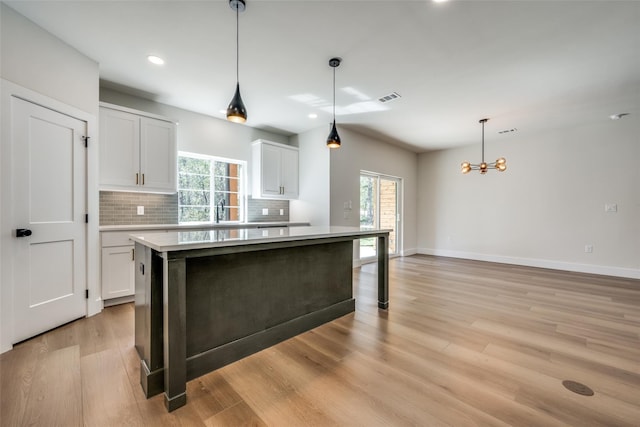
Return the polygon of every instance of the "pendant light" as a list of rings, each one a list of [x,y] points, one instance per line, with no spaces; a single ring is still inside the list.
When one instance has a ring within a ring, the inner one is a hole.
[[[329,64],[333,69],[333,121],[330,133],[327,139],[326,145],[330,148],[340,148],[341,144],[340,138],[337,131],[335,117],[335,74],[336,68],[341,64],[341,58],[333,58],[329,60]]]
[[[247,118],[247,114],[245,106],[240,95],[239,78],[239,12],[243,12],[246,7],[245,0],[229,0],[230,8],[236,11],[236,73],[237,83],[235,93],[227,109],[226,116],[229,121],[240,123],[246,122]]]
[[[461,164],[461,173],[466,174],[473,170],[479,170],[481,174],[486,174],[488,169],[495,169],[503,173],[507,168],[506,163],[506,159],[503,157],[498,158],[495,162],[489,163],[485,163],[484,150],[484,125],[490,119],[486,118],[479,121],[482,125],[482,162],[479,164],[471,164],[470,162],[466,161]]]

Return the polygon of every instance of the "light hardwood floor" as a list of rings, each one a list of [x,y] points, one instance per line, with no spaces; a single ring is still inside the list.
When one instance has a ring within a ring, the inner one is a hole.
[[[354,292],[357,299],[356,312],[187,383],[188,404],[172,413],[165,412],[161,395],[146,400],[139,385],[139,361],[133,345],[133,304],[109,307],[99,315],[77,321],[20,344],[0,357],[1,426],[41,425],[46,426],[217,426],[335,426],[441,426],[640,426],[640,281],[428,256],[415,256],[390,260],[390,311],[379,311],[376,306],[376,267],[372,264],[354,270]],[[563,388],[564,379],[579,381],[596,392],[589,398]]]

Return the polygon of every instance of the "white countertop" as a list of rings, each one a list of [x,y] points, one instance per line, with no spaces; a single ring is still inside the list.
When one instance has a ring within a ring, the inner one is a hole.
[[[233,222],[211,223],[189,224],[154,224],[120,225],[104,225],[99,227],[99,231],[125,231],[170,230],[197,230],[218,229],[241,228],[277,227],[296,226],[308,226],[309,222],[283,222],[251,222],[241,223]]]
[[[130,239],[160,252],[187,250],[219,247],[238,246],[263,243],[294,241],[338,237],[363,237],[391,232],[393,230],[362,230],[358,227],[314,226],[300,226],[296,227],[263,228],[227,229],[188,231],[152,232],[136,233],[131,235]]]

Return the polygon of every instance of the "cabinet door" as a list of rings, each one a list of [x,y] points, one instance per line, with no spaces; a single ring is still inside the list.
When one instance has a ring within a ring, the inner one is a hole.
[[[136,181],[139,177],[139,116],[130,113],[104,108],[100,108],[100,183],[101,189],[125,190],[130,189],[136,189],[137,185]]]
[[[133,246],[129,245],[128,246],[108,247],[102,249],[102,261],[101,265],[102,273],[101,277],[102,287],[102,300],[133,295],[134,295],[134,276]]]
[[[278,147],[266,144],[262,144],[261,149],[261,196],[269,196],[282,197],[281,190],[281,149]]]
[[[140,117],[140,146],[141,144],[140,156],[141,190],[146,191],[177,192],[177,165],[176,128],[174,123],[145,117]]]
[[[290,149],[282,149],[281,154],[281,184],[283,188],[283,196],[287,199],[294,199],[298,197],[298,151]]]

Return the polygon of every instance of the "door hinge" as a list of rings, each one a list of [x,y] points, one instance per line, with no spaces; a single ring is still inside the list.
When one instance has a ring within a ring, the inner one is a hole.
[[[88,142],[90,138],[91,137],[83,136],[82,137],[82,138],[84,142],[85,147],[88,147]]]
[[[85,223],[88,223],[89,221],[89,215],[87,214],[85,214]]]
[[[88,299],[89,299],[89,291],[87,288],[85,291],[85,298]]]

